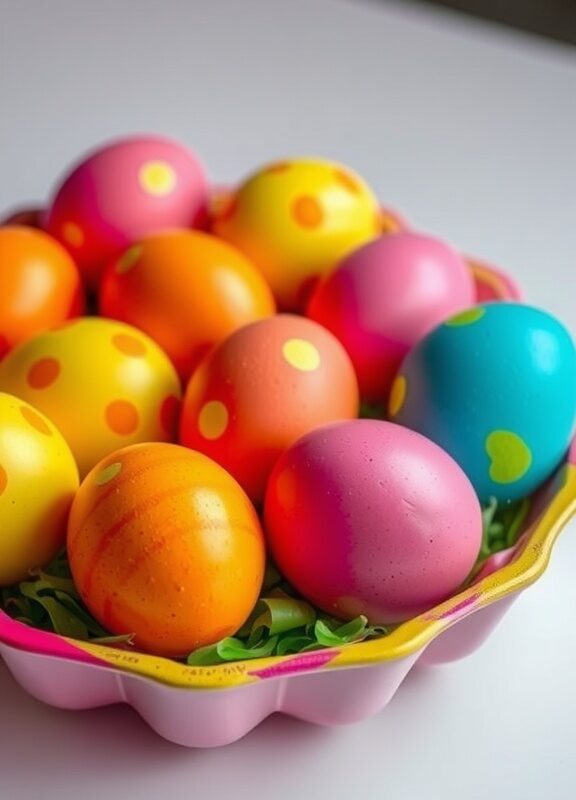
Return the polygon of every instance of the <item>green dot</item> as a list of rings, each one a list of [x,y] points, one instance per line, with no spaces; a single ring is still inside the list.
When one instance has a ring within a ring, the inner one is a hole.
[[[489,476],[497,484],[508,484],[516,482],[526,474],[532,463],[532,454],[530,449],[521,437],[511,431],[503,430],[495,430],[490,433],[486,440],[485,447],[490,460]]]
[[[105,485],[115,478],[121,471],[123,465],[119,462],[114,462],[106,467],[101,471],[98,474],[95,479],[95,484],[99,486]]]
[[[449,327],[460,327],[473,324],[483,318],[486,313],[486,309],[480,306],[476,306],[463,311],[446,321],[445,325]]]

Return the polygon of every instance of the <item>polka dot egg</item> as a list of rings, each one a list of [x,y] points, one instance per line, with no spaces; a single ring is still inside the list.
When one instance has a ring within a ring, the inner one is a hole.
[[[68,174],[57,188],[45,216],[44,227],[68,249],[90,285],[96,286],[106,262],[136,240],[149,233],[169,227],[186,227],[199,223],[204,218],[207,201],[207,186],[203,171],[196,157],[183,146],[167,138],[156,136],[121,138],[105,145],[87,156]]]
[[[30,339],[13,350],[0,364],[0,391],[7,391],[33,404],[42,411],[59,427],[72,449],[82,476],[106,454],[125,445],[145,441],[168,441],[173,440],[179,406],[180,386],[176,372],[164,352],[145,334],[126,324],[102,319],[84,318]]]
[[[279,305],[283,310],[301,310],[316,280],[333,268],[337,261],[354,249],[382,232],[382,218],[378,204],[371,190],[358,175],[336,163],[317,160],[296,160],[274,163],[264,167],[246,180],[226,202],[220,203],[213,226],[216,233],[243,251],[262,272],[272,288]]]
[[[315,322],[291,315],[279,315],[246,326],[234,333],[205,358],[191,378],[186,393],[181,424],[181,440],[185,445],[205,453],[220,463],[235,477],[255,503],[261,501],[269,473],[281,452],[303,434],[324,423],[355,417],[358,411],[358,389],[353,367],[344,349],[334,336]]]
[[[43,566],[54,557],[65,541],[67,515],[75,492],[78,487],[78,472],[74,458],[64,438],[50,420],[30,405],[11,395],[0,393],[0,586],[6,586],[25,579],[31,569]]]
[[[418,343],[405,359],[393,385],[389,403],[390,416],[395,421],[422,433],[443,447],[464,469],[483,503],[493,497],[503,502],[519,499],[536,489],[556,468],[568,447],[576,416],[576,349],[570,335],[560,322],[546,312],[521,304],[502,302],[483,304],[470,308],[446,321]]]

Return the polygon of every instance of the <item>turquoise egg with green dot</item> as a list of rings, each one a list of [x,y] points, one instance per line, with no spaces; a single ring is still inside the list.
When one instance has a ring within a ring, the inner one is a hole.
[[[390,419],[420,432],[444,448],[459,463],[473,484],[481,501],[486,503],[492,496],[502,502],[514,501],[532,492],[549,477],[564,457],[574,432],[576,417],[576,348],[570,333],[558,319],[543,310],[519,303],[491,302],[467,309],[438,326],[412,349],[400,367],[390,400]]]

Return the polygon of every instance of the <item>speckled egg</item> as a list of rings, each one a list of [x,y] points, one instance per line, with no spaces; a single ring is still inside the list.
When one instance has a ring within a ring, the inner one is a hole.
[[[204,219],[208,192],[203,170],[195,155],[179,143],[161,136],[133,136],[115,140],[90,153],[66,175],[54,192],[43,222],[45,229],[66,246],[91,286],[95,288],[106,263],[134,241],[149,233],[166,228],[192,226]]]
[[[345,351],[335,337],[315,322],[291,315],[280,315],[242,327],[210,352],[193,374],[186,391],[181,422],[181,442],[212,457],[232,474],[255,502],[261,501],[268,475],[281,452],[303,434],[324,423],[356,417],[358,410],[358,389],[353,367]]]
[[[511,501],[527,495],[546,479],[560,462],[568,446],[576,418],[576,349],[569,333],[557,319],[542,310],[521,304],[503,302],[483,304],[470,308],[440,325],[416,346],[405,359],[395,380],[390,397],[389,411],[392,419],[429,437],[450,453],[466,472],[483,503],[492,497],[502,501]]]
[[[364,181],[352,171],[334,162],[304,159],[276,162],[260,169],[237,188],[227,202],[219,204],[213,226],[216,233],[243,251],[261,271],[271,287],[280,308],[289,311],[302,309],[312,287],[318,278],[330,271],[338,261],[355,248],[383,232],[383,219],[375,197]]]
[[[472,304],[475,298],[474,284],[470,270],[465,262],[451,246],[436,238],[418,233],[405,232],[378,238],[357,250],[341,262],[337,268],[318,285],[312,296],[307,315],[331,330],[346,348],[357,373],[362,397],[371,401],[385,401],[400,363],[411,347],[441,321]]]
[[[93,318],[83,318],[32,338],[15,348],[0,364],[0,391],[9,392],[31,403],[49,417],[60,429],[74,453],[82,476],[108,453],[128,444],[146,441],[171,441],[175,436],[181,392],[178,376],[168,358],[155,342],[137,329],[119,322]]]
[[[245,621],[258,597],[264,573],[265,549],[259,518],[243,491],[227,472],[204,455],[174,445],[158,443],[147,443],[121,449],[97,464],[83,482],[73,502],[68,525],[67,550],[75,583],[92,614],[110,631],[117,634],[135,634],[135,647],[164,656],[183,657],[199,646],[211,644],[236,632]]]
[[[26,578],[30,570],[43,566],[53,558],[65,542],[67,516],[79,482],[76,464],[70,449],[61,434],[50,420],[30,405],[11,395],[0,393],[0,586],[8,586]]]
[[[272,555],[281,572],[306,598],[332,615],[349,619],[363,613],[373,623],[395,623],[408,619],[449,598],[465,580],[475,562],[481,544],[482,524],[480,504],[468,479],[454,460],[437,445],[417,433],[385,421],[357,420],[326,425],[302,437],[279,458],[268,484],[265,505],[265,528]]]

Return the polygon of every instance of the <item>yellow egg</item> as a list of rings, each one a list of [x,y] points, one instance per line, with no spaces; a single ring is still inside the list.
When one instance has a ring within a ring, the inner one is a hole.
[[[79,483],[78,472],[72,452],[61,434],[51,421],[30,405],[11,395],[0,393],[0,586],[7,586],[26,578],[30,570],[44,565],[52,559],[65,542],[68,511]]]
[[[157,344],[140,331],[126,324],[104,319],[84,318],[30,339],[13,350],[0,364],[0,391],[9,392],[31,403],[47,415],[60,429],[74,453],[82,477],[102,458],[120,447],[146,441],[171,441],[175,437],[181,390],[178,377],[169,359]]]
[[[215,208],[214,231],[246,254],[261,271],[269,283],[282,310],[302,310],[314,282],[329,271],[348,253],[381,233],[381,216],[376,198],[363,180],[352,171],[336,163],[319,160],[292,160],[268,165],[249,177],[226,202],[220,202]]]

